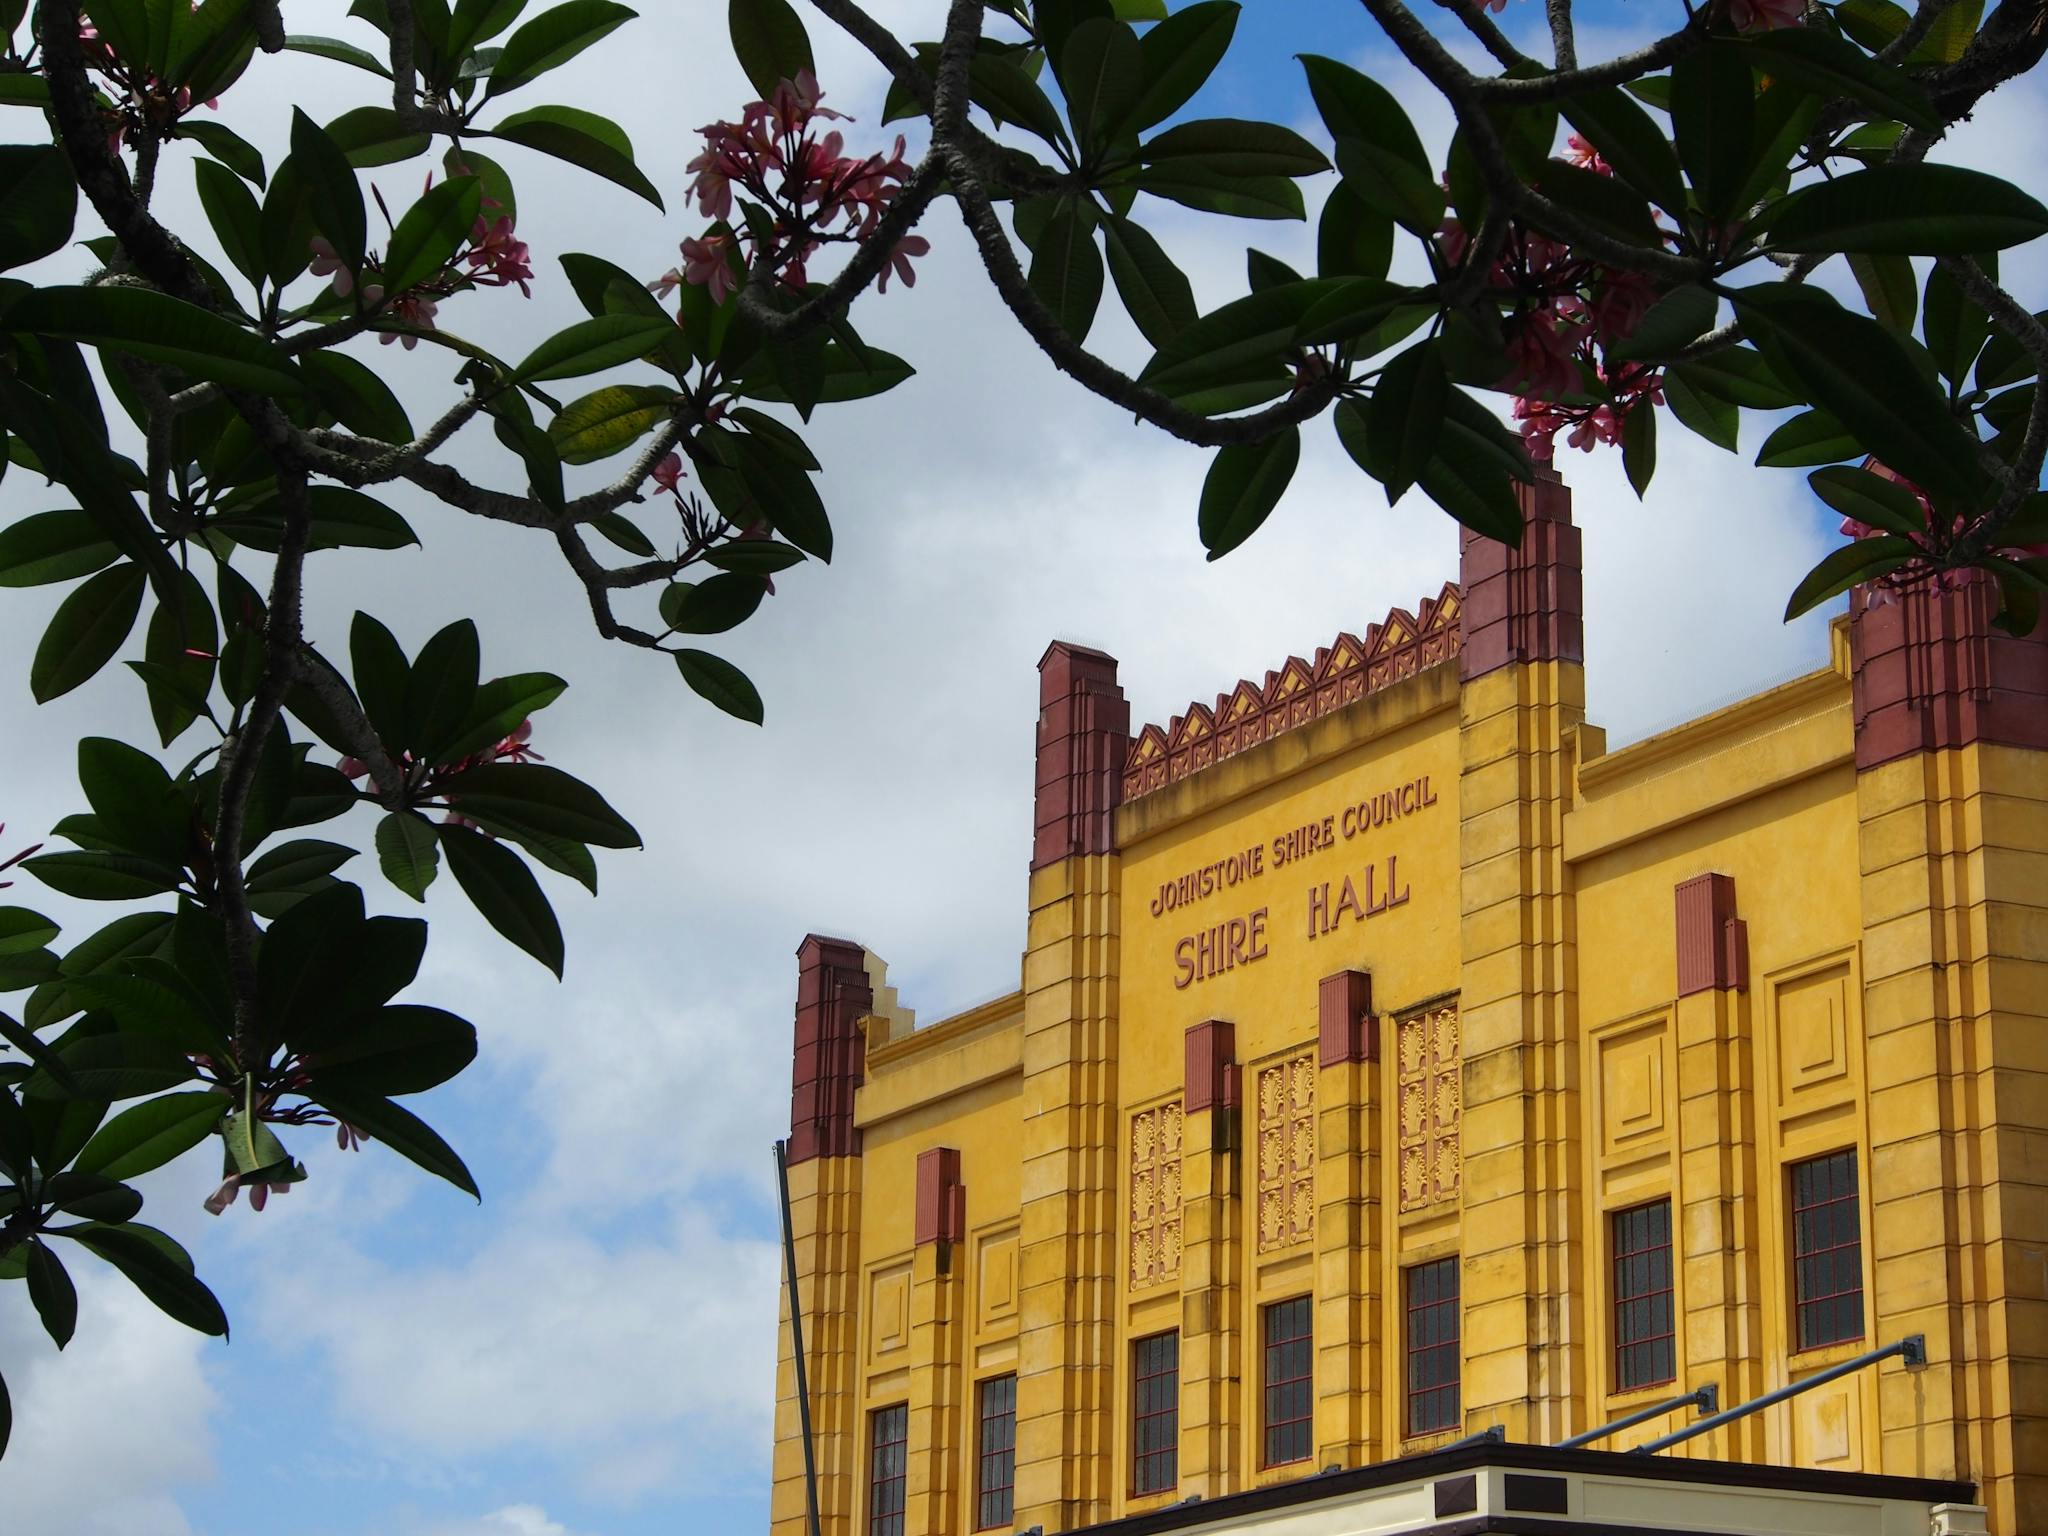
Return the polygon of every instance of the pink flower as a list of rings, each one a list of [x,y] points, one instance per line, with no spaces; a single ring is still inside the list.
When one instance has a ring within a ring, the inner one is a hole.
[[[1568,137],[1567,146],[1568,152],[1566,157],[1572,164],[1604,176],[1612,176],[1613,169],[1604,159],[1596,147],[1576,132]]]
[[[681,271],[675,268],[671,268],[659,277],[646,285],[649,291],[659,298],[667,299],[684,280]]]
[[[422,331],[434,329],[438,305],[432,300],[420,294],[407,294],[396,300],[392,307],[394,316],[403,323]],[[386,331],[379,336],[380,343],[386,345],[399,340],[408,352],[416,347],[418,338],[415,334]]]
[[[472,280],[483,284],[502,287],[516,283],[527,297],[531,296],[529,281],[534,276],[527,244],[514,238],[512,218],[503,217],[491,222],[479,214],[472,232],[470,248],[463,259],[470,267]]]
[[[689,284],[707,287],[713,304],[720,304],[738,285],[738,279],[729,260],[734,245],[731,236],[713,234],[698,240],[685,238],[681,243],[681,253],[684,259],[683,276]]]
[[[335,247],[324,237],[314,236],[309,243],[313,254],[308,270],[316,277],[332,277],[331,289],[336,296],[347,297],[355,288],[355,275],[341,259]]]
[[[669,452],[652,470],[651,477],[655,484],[672,493],[678,493],[678,483],[684,472],[683,463],[679,452]]]
[[[336,769],[352,780],[366,777],[369,773],[369,766],[363,760],[350,756],[345,756],[338,761]]]
[[[1504,383],[1537,398],[1551,400],[1578,391],[1581,382],[1575,351],[1578,335],[1553,309],[1538,309],[1509,321],[1508,351],[1511,367]]]
[[[1728,13],[1731,23],[1741,32],[1766,31],[1803,25],[1805,7],[1804,0],[1729,0]]]
[[[357,1151],[368,1138],[363,1131],[348,1122],[336,1119],[336,1136],[338,1148],[345,1151]]]
[[[1590,310],[1591,323],[1603,346],[1611,346],[1632,336],[1658,297],[1650,278],[1640,273],[1613,271],[1608,273],[1594,290]]]
[[[893,270],[906,287],[915,286],[916,276],[911,264],[911,258],[925,256],[930,250],[929,240],[912,233],[898,241],[880,275],[877,285],[878,291],[886,292],[888,281]]]

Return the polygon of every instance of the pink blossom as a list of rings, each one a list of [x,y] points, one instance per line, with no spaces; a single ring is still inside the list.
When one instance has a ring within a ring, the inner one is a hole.
[[[673,494],[678,492],[678,483],[684,472],[682,459],[679,453],[671,451],[652,469],[651,476],[654,483]]]
[[[649,291],[659,298],[666,299],[684,282],[683,274],[679,269],[671,268],[656,279],[646,285]]]
[[[409,293],[396,300],[392,307],[393,315],[400,321],[421,331],[434,330],[438,304],[422,294]],[[418,339],[416,334],[386,331],[379,336],[380,343],[387,345],[398,340],[408,352],[416,347]]]
[[[1504,383],[1546,400],[1576,392],[1581,385],[1575,350],[1578,334],[1552,309],[1538,309],[1510,320],[1508,328],[1509,373]]]
[[[926,255],[930,250],[929,240],[911,233],[898,241],[880,275],[877,284],[878,291],[886,292],[888,281],[892,271],[900,278],[906,287],[915,286],[916,276],[911,264],[911,258]]]
[[[1732,24],[1740,32],[1759,32],[1803,25],[1805,6],[1804,0],[1729,0],[1728,15]]]
[[[1644,317],[1657,300],[1658,294],[1651,280],[1642,273],[1609,271],[1594,289],[1588,317],[1603,346],[1611,346],[1634,335]]]
[[[1472,0],[1481,9],[1497,12],[1505,11],[1507,0]]]
[[[336,296],[347,297],[355,288],[355,275],[341,259],[335,247],[325,237],[315,236],[309,241],[313,256],[309,264],[309,271],[316,277],[332,277],[331,289]]]
[[[352,780],[366,777],[370,772],[368,764],[361,759],[351,756],[345,756],[338,761],[336,769]]]
[[[733,248],[731,236],[712,234],[700,239],[684,239],[681,243],[681,253],[684,259],[683,276],[691,285],[706,286],[713,304],[720,304],[739,284],[729,258]]]
[[[472,280],[490,286],[506,286],[516,283],[527,297],[531,296],[530,281],[534,276],[527,244],[514,238],[512,218],[503,216],[492,222],[479,214],[471,235],[470,248],[463,258],[469,267]]]
[[[1593,144],[1577,133],[1572,133],[1568,138],[1567,145],[1568,153],[1566,157],[1572,164],[1604,176],[1613,176],[1613,170]]]

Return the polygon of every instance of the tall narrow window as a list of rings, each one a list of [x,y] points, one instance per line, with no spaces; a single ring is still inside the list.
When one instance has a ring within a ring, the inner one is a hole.
[[[907,1422],[907,1404],[875,1410],[871,1415],[870,1493],[868,1511],[868,1536],[904,1536]]]
[[[1312,1302],[1306,1296],[1264,1307],[1264,1465],[1270,1467],[1309,1459],[1312,1447]]]
[[[1670,1203],[1668,1198],[1611,1215],[1616,1386],[1621,1392],[1675,1380],[1675,1336]]]
[[[977,1530],[1008,1526],[1012,1523],[1016,1424],[1016,1376],[1012,1374],[986,1380],[979,1386],[977,1492]]]
[[[1456,1428],[1462,1421],[1460,1374],[1461,1367],[1459,1261],[1454,1257],[1412,1267],[1406,1271],[1407,1432],[1414,1436]]]
[[[1857,1153],[1851,1149],[1792,1165],[1791,1172],[1794,1281],[1797,1345],[1802,1350],[1859,1339],[1865,1335]]]
[[[1138,1496],[1172,1490],[1177,1485],[1178,1403],[1178,1333],[1169,1332],[1138,1340],[1133,1347],[1133,1490]]]

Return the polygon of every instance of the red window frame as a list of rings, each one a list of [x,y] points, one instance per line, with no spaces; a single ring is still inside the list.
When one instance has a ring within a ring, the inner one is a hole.
[[[1613,1274],[1614,1378],[1617,1390],[1628,1391],[1672,1382],[1676,1379],[1675,1306],[1672,1260],[1671,1201],[1667,1198],[1611,1213],[1610,1225]]]
[[[1796,1348],[1801,1351],[1861,1340],[1866,1336],[1862,1259],[1860,1184],[1856,1149],[1849,1148],[1793,1164],[1789,1170]]]
[[[1313,1408],[1312,1374],[1313,1350],[1312,1300],[1307,1295],[1268,1305],[1262,1309],[1264,1356],[1263,1401],[1263,1466],[1271,1467],[1309,1460],[1313,1450],[1312,1418]]]
[[[1012,1374],[986,1379],[979,1384],[977,1421],[979,1425],[976,1486],[977,1530],[1009,1526],[1013,1520],[1016,1429],[1016,1376]]]
[[[903,1483],[909,1462],[910,1404],[897,1402],[893,1407],[876,1409],[868,1415],[868,1536],[903,1536]]]
[[[1139,1496],[1171,1491],[1178,1482],[1178,1333],[1171,1331],[1135,1340],[1132,1347],[1133,1369],[1133,1493]]]
[[[1404,1273],[1406,1328],[1404,1343],[1407,1370],[1406,1399],[1407,1435],[1418,1436],[1456,1428],[1462,1423],[1459,1259],[1454,1256],[1410,1267]]]

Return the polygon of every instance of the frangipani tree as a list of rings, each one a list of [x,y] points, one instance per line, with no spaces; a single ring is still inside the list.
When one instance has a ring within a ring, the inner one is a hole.
[[[1777,416],[1758,463],[1803,468],[1852,536],[1792,594],[1798,612],[1861,582],[1995,581],[2010,628],[2032,629],[2048,579],[2044,320],[1998,281],[1997,254],[2048,233],[2048,211],[2022,187],[1926,158],[1947,128],[2048,50],[2044,2],[1678,0],[1667,36],[1616,60],[1580,60],[1571,0],[1547,0],[1549,57],[1525,56],[1482,5],[1362,0],[1356,42],[1387,38],[1449,103],[1459,128],[1440,167],[1389,90],[1333,57],[1300,61],[1330,152],[1283,125],[1196,115],[1241,16],[1231,0],[933,1],[931,41],[899,40],[851,0],[809,0],[808,13],[871,52],[892,82],[877,125],[843,122],[819,87],[804,18],[787,0],[731,0],[730,40],[758,99],[709,109],[679,216],[679,252],[531,253],[521,239],[516,170],[539,154],[660,205],[622,130],[581,106],[545,104],[548,73],[634,19],[613,0],[356,0],[354,38],[292,36],[276,0],[12,0],[0,89],[17,142],[0,145],[0,263],[17,270],[81,241],[94,265],[64,285],[0,278],[0,412],[10,484],[53,485],[74,505],[0,526],[0,585],[68,588],[28,670],[39,701],[87,685],[136,689],[138,739],[78,743],[81,810],[0,871],[127,909],[96,933],[68,935],[27,905],[0,907],[0,1278],[18,1279],[60,1346],[77,1324],[68,1262],[105,1260],[181,1322],[220,1334],[227,1320],[181,1247],[139,1217],[135,1178],[186,1154],[222,1159],[214,1211],[306,1178],[306,1128],[382,1145],[474,1193],[462,1158],[400,1101],[461,1073],[478,1050],[471,1023],[411,998],[427,924],[370,913],[355,861],[416,900],[443,868],[497,931],[559,974],[563,939],[533,865],[595,885],[595,851],[639,842],[600,792],[532,750],[532,721],[567,685],[551,673],[491,675],[475,625],[457,615],[413,656],[366,610],[340,635],[309,630],[302,602],[307,564],[331,549],[396,550],[415,536],[388,496],[408,485],[458,512],[528,530],[581,592],[600,635],[667,660],[712,705],[758,723],[760,695],[702,640],[745,623],[786,568],[830,557],[834,534],[803,427],[818,410],[901,384],[911,365],[863,342],[853,317],[944,238],[969,243],[1022,329],[1078,385],[1215,454],[1196,519],[1212,557],[1249,539],[1279,501],[1316,417],[1391,498],[1415,489],[1482,534],[1519,537],[1514,486],[1557,446],[1614,450],[1641,491],[1670,422],[1732,449],[1743,410]],[[1237,218],[1302,219],[1304,180],[1332,172],[1310,275],[1248,250],[1246,295],[1207,313],[1145,218],[1154,198]],[[259,150],[207,106],[286,48],[331,64],[332,99],[294,111]],[[566,281],[587,316],[513,359],[489,341],[534,280]],[[1134,371],[1088,346],[1111,291],[1153,351]],[[154,210],[165,177],[192,178],[205,227],[169,229]],[[401,368],[446,392],[432,420],[414,423],[389,382]],[[458,471],[450,445],[485,435],[499,446],[494,475]],[[1462,30],[1495,67],[1472,70],[1444,42]]]

